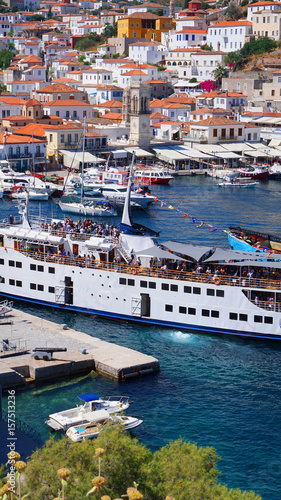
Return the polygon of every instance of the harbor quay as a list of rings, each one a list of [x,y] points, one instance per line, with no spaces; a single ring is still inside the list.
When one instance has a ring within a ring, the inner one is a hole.
[[[24,387],[33,382],[44,382],[64,377],[76,376],[82,373],[88,373],[93,370],[98,373],[106,375],[120,382],[150,374],[159,371],[160,367],[157,359],[153,357],[128,348],[104,341],[98,338],[69,328],[65,325],[60,325],[16,309],[13,309],[0,324],[0,341],[2,348],[0,355],[0,384],[4,390],[17,387]],[[41,355],[33,350],[39,348],[45,353],[44,359],[35,359]],[[47,359],[47,354],[52,359]]]

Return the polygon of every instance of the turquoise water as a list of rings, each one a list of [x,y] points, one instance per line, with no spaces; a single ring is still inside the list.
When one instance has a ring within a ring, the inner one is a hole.
[[[156,327],[145,327],[99,319],[94,317],[23,305],[17,304],[25,310],[100,338],[146,352],[158,358],[161,366],[160,374],[124,384],[119,384],[105,377],[90,376],[54,384],[37,386],[34,390],[17,393],[17,412],[20,417],[35,427],[45,440],[48,436],[48,429],[43,423],[49,413],[75,405],[79,394],[92,391],[102,395],[129,395],[133,401],[129,413],[142,417],[145,425],[134,432],[139,439],[154,450],[181,436],[200,445],[213,445],[222,459],[219,463],[220,481],[231,487],[248,490],[252,489],[266,500],[280,500],[280,481],[281,361],[281,345],[274,342],[250,341],[189,333]],[[201,243],[214,243],[224,237],[225,233],[208,229],[206,224],[200,228],[195,227],[203,221],[221,229],[233,224],[246,225],[281,234],[280,205],[280,184],[276,181],[263,182],[253,190],[221,190],[213,179],[203,177],[177,178],[173,186],[154,187],[153,192],[159,199],[197,218],[198,222],[194,224],[175,211],[157,205],[149,210],[149,214],[141,212],[135,214],[134,219],[156,229],[162,229],[160,239],[170,238]],[[16,212],[11,203],[3,201],[0,206],[2,217]],[[42,204],[41,210],[52,212],[56,216],[60,213],[49,204]],[[38,204],[33,203],[30,209],[38,212]],[[225,237],[220,244],[227,245]]]

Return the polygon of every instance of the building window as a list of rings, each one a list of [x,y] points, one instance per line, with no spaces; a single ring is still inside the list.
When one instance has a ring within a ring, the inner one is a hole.
[[[140,283],[140,287],[147,288],[147,281],[145,281],[141,280]]]
[[[30,283],[30,289],[35,290],[36,290],[36,284],[34,283]]]
[[[126,285],[126,279],[124,278],[119,278],[119,284],[124,285]]]
[[[149,282],[149,288],[154,289],[156,289],[156,282]]]
[[[135,286],[135,280],[133,279],[128,279],[128,285],[131,286]]]
[[[16,286],[18,287],[22,287],[22,281],[16,280]]]
[[[60,138],[60,142],[63,143],[64,143],[64,134],[61,134]]]
[[[207,289],[207,295],[210,296],[215,296],[215,290],[213,289]]]
[[[243,135],[242,132],[242,128],[239,128],[238,131],[238,136],[242,136]]]
[[[271,90],[271,96],[275,96],[275,90]]]
[[[50,134],[50,143],[53,142],[53,134]]]
[[[37,290],[40,291],[44,291],[44,286],[42,284],[38,284],[37,286]]]
[[[22,268],[22,262],[18,262],[17,260],[16,265],[17,268]]]
[[[213,137],[217,137],[218,136],[218,132],[217,129],[213,129]]]
[[[9,260],[9,266],[11,267],[15,267],[15,261]]]

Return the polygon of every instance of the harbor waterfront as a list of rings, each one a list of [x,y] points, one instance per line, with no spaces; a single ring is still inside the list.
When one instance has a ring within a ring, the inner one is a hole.
[[[75,403],[76,394],[93,390],[100,395],[111,394],[127,394],[135,401],[131,411],[143,418],[146,428],[136,433],[142,441],[154,449],[180,436],[203,445],[214,445],[222,459],[219,468],[222,473],[220,481],[242,489],[252,489],[267,500],[280,498],[279,487],[280,463],[280,364],[281,350],[279,344],[241,340],[236,340],[186,333],[176,330],[111,322],[84,315],[39,308],[24,304],[20,306],[25,310],[100,338],[142,351],[158,358],[162,369],[159,375],[124,385],[119,385],[99,376],[95,378],[86,377],[73,383],[52,385],[17,394],[17,409],[22,419],[28,421],[47,438],[48,434],[43,423],[48,413],[64,409]],[[210,244],[222,240],[219,244],[227,246],[224,230],[230,225],[240,225],[280,234],[280,188],[278,182],[268,181],[259,184],[253,192],[220,192],[216,180],[201,176],[176,179],[173,186],[153,187],[153,194],[168,205],[163,207],[157,203],[149,209],[149,213],[135,212],[134,219],[161,231],[160,240],[169,237],[183,241]],[[16,214],[16,210],[10,202],[3,201],[1,213],[3,217]],[[198,219],[196,224],[176,211],[178,209]],[[38,204],[33,203],[30,210],[38,213]],[[207,223],[212,224],[218,231],[207,230]],[[40,209],[51,213],[51,204]],[[59,209],[53,209],[53,216],[60,216]]]

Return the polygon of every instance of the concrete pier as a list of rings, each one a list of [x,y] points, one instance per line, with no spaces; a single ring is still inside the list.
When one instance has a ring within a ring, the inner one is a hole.
[[[160,369],[159,363],[156,358],[122,346],[103,341],[98,338],[68,328],[64,329],[63,326],[14,309],[0,325],[0,346],[4,338],[9,340],[9,344],[17,347],[13,350],[0,352],[0,383],[4,389],[26,385],[30,382],[38,382],[52,380],[62,377],[69,377],[94,370],[118,380],[123,381],[156,372]],[[43,348],[50,347],[67,348],[67,352],[58,352],[53,354],[53,359],[48,361],[44,360],[36,360],[31,357],[32,350],[39,347]],[[11,321],[10,325],[7,320]]]

